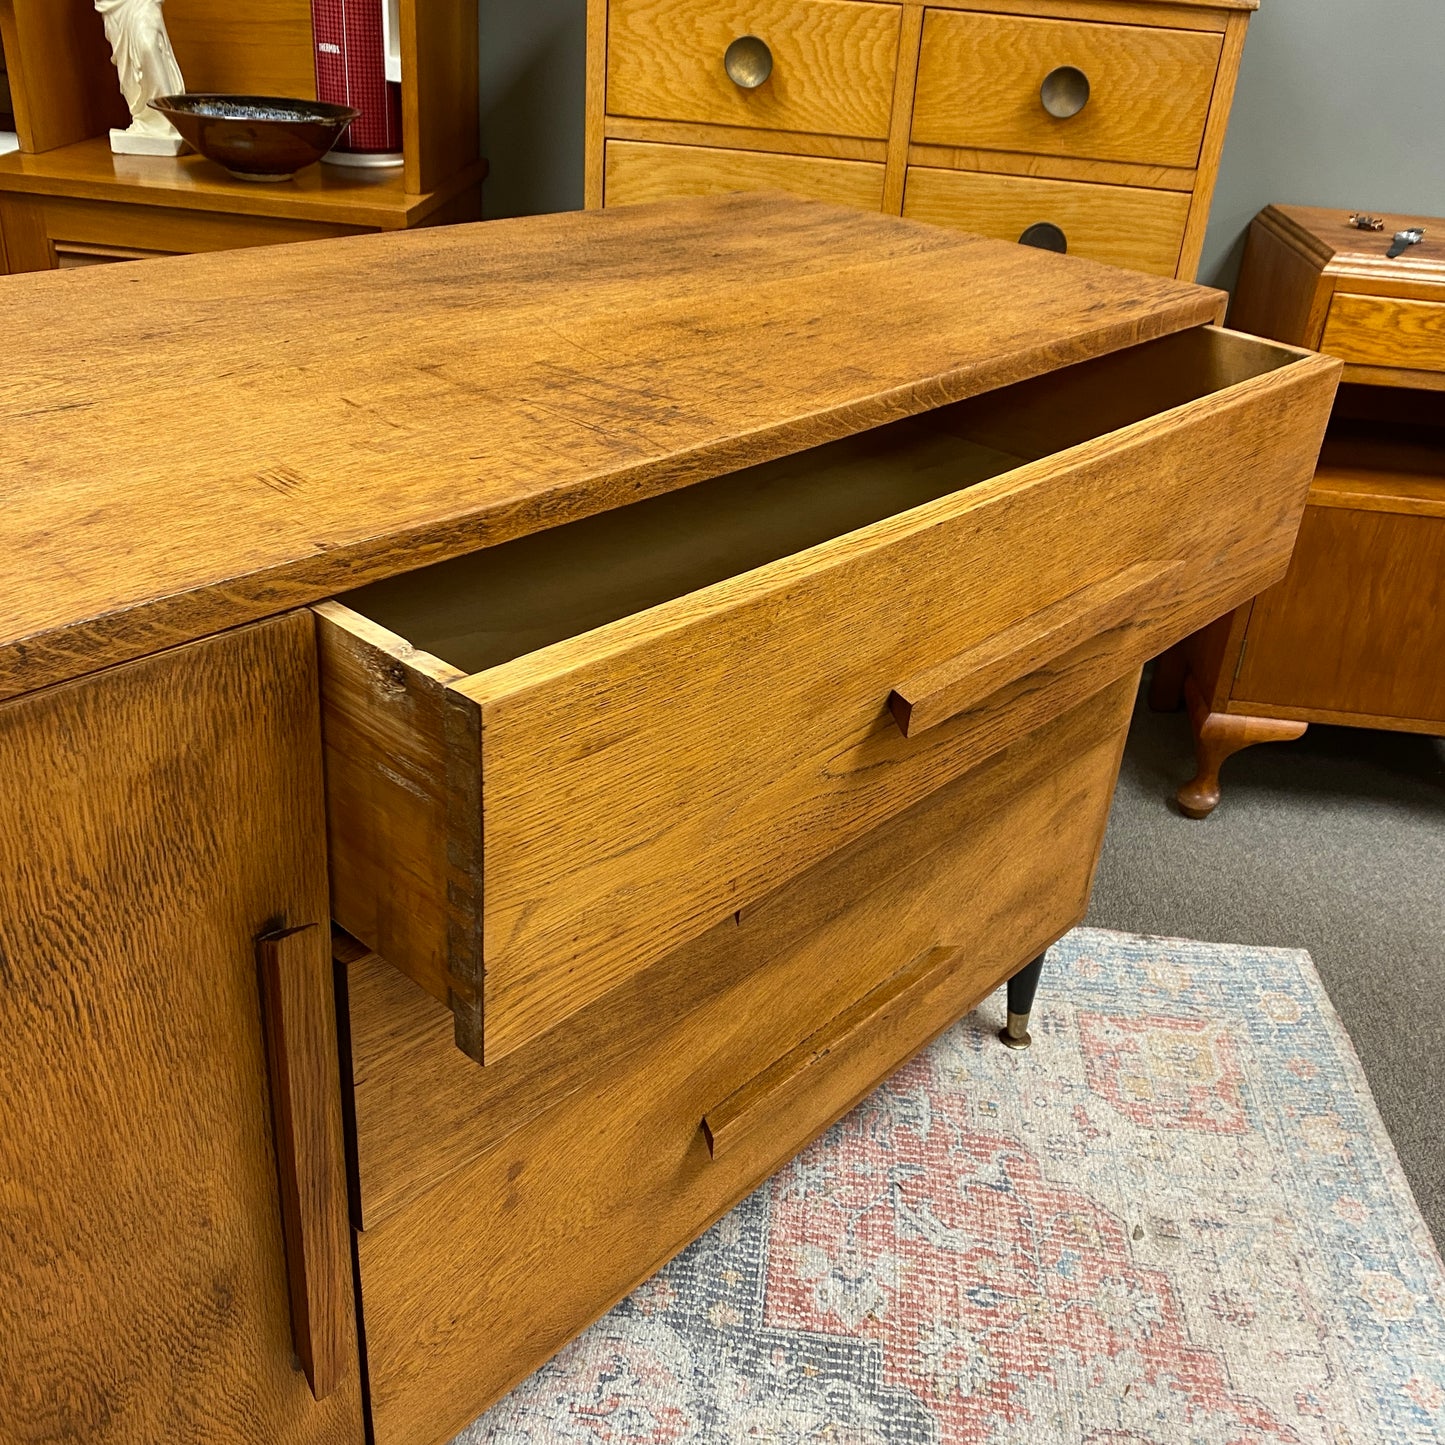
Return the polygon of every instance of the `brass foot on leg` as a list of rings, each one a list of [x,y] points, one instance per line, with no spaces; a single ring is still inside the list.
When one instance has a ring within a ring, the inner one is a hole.
[[[1028,1027],[1044,959],[1042,954],[1022,968],[1007,982],[1007,1020],[1005,1028],[1000,1031],[1000,1040],[1011,1049],[1028,1049],[1032,1042]]]
[[[1008,1012],[1006,1025],[999,1033],[1000,1040],[1009,1048],[1020,1050],[1030,1048],[1032,1041],[1028,1028],[1030,1013],[1019,1014]]]

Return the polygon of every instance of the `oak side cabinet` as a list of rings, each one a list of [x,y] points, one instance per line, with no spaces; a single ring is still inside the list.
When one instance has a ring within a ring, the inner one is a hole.
[[[586,195],[590,207],[734,190],[779,189],[1183,279],[1197,269],[1248,21],[1258,0],[890,0],[890,4],[846,0],[588,0]]]
[[[1154,705],[1167,708],[1186,700],[1196,740],[1197,772],[1176,794],[1182,812],[1203,818],[1220,802],[1220,765],[1233,753],[1254,743],[1298,738],[1312,722],[1445,735],[1445,220],[1386,214],[1379,231],[1358,230],[1343,211],[1275,205],[1253,223],[1230,319],[1241,330],[1334,354],[1346,363],[1341,386],[1288,574],[1280,583],[1206,628],[1159,661],[1153,688]],[[1426,239],[1394,259],[1387,254],[1396,231],[1423,226]]]

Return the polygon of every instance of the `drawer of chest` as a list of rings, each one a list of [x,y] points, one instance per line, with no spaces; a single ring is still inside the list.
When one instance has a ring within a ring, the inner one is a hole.
[[[630,204],[683,196],[707,195],[742,190],[783,190],[799,196],[877,210],[882,203],[884,166],[875,162],[735,150],[711,147],[608,140],[605,152],[604,205]]]
[[[888,133],[902,7],[855,0],[739,0],[722,6],[714,0],[612,0],[608,8],[606,105],[608,114],[883,139]]]
[[[907,173],[903,214],[909,218],[1032,245],[1148,273],[1173,276],[1177,269],[1190,206],[1190,195],[1169,191],[912,166]]]
[[[1135,691],[1133,673],[1008,747],[655,964],[535,1042],[482,1069],[455,1048],[449,1011],[376,955],[352,962],[350,1001],[359,1190],[358,1222],[369,1229],[570,1096],[665,1050],[661,1041],[689,1018],[687,1054],[698,1061],[719,1049],[718,1079],[699,1095],[693,1128],[752,1080],[912,962],[937,948],[964,950],[957,972],[972,978],[975,995],[992,986],[1005,966],[1022,962],[1078,920],[1085,905]],[[704,1028],[696,1015],[727,1024]]]
[[[1222,37],[1216,33],[930,9],[924,24],[912,128],[914,142],[1188,168],[1197,164],[1222,47]]]
[[[1343,293],[1337,293],[1331,301],[1320,349],[1351,364],[1445,373],[1445,302]]]
[[[342,926],[453,1006],[459,1045],[477,1060],[503,1058],[647,967],[1276,579],[1286,565],[1340,364],[1205,327],[365,588],[319,608],[335,918]]]
[[[348,1012],[363,1231],[358,1239],[376,1445],[445,1440],[752,1188],[913,1053],[1077,920],[1084,909],[1135,690],[1132,676],[1097,694],[659,965],[611,1000],[491,1068],[478,1069],[453,1048],[447,1013],[373,955],[351,963]]]

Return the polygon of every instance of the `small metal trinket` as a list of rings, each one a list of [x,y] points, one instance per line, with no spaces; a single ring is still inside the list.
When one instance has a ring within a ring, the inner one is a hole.
[[[1388,258],[1397,258],[1411,247],[1418,244],[1424,239],[1425,231],[1421,226],[1403,229],[1395,234],[1392,244],[1387,253]]]
[[[1347,220],[1349,224],[1358,229],[1378,232],[1384,229],[1384,219],[1365,213],[1352,213]]]

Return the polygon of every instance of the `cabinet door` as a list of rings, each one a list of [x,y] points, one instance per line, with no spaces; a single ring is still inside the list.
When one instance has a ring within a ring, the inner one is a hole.
[[[334,1056],[335,1015],[325,961],[327,903],[313,631],[308,616],[292,615],[124,665],[0,705],[0,1310],[0,1443],[103,1441],[110,1445],[204,1440],[209,1445],[323,1445],[363,1439],[350,1270],[308,1329],[324,1330],[331,1387],[318,1402],[298,1361],[292,1323],[255,938],[309,922],[324,966],[301,975],[312,994],[305,1020]],[[321,1199],[332,1239],[346,1239],[344,1188]],[[340,1151],[322,1170],[334,1182]]]
[[[1257,597],[1250,619],[1244,656],[1231,696],[1231,709],[1247,712],[1252,705],[1310,710],[1324,721],[1445,732],[1445,619],[1440,608],[1445,591],[1445,517],[1315,505],[1307,507],[1286,579]]]

